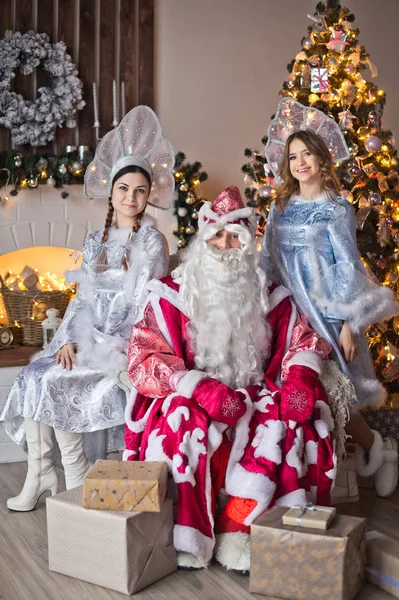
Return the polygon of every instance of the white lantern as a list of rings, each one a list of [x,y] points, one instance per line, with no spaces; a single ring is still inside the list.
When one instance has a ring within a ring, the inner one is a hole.
[[[55,333],[59,326],[61,322],[61,318],[58,317],[59,313],[58,309],[50,308],[45,312],[48,318],[42,321],[43,335],[43,348],[47,348],[55,334]]]

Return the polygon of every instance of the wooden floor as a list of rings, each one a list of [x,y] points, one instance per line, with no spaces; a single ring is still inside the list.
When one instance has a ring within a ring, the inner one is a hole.
[[[45,501],[43,496],[35,511],[27,513],[16,513],[8,511],[6,507],[6,499],[19,493],[23,483],[26,471],[26,462],[16,463],[0,464],[0,600],[118,600],[127,599],[126,595],[49,571],[47,565],[47,542]],[[211,568],[197,572],[179,571],[156,583],[134,596],[138,600],[266,600],[264,596],[250,594],[248,590],[248,578],[226,571],[216,563]],[[370,529],[376,529],[399,540],[399,487],[394,496],[388,499],[379,499],[372,490],[362,490],[360,503],[339,506],[339,511],[348,514],[367,517]],[[369,584],[365,584],[362,592],[358,595],[357,600],[393,600],[392,596]]]

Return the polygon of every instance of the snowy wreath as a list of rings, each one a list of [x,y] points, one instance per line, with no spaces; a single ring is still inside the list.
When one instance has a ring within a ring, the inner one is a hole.
[[[51,44],[47,35],[30,31],[24,34],[8,30],[0,41],[0,125],[10,129],[13,143],[17,145],[28,144],[35,147],[45,145],[55,137],[57,126],[61,128],[66,120],[67,127],[75,127],[74,113],[85,105],[82,96],[82,83],[78,76],[78,72],[71,58],[66,52],[66,45],[62,42]],[[38,88],[38,95],[35,101],[25,100],[23,96],[11,90],[13,80],[17,69],[24,75],[30,75],[40,64],[50,79],[50,86]]]

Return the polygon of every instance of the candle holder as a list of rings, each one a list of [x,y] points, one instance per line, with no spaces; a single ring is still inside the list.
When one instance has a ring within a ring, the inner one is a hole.
[[[86,151],[87,153],[90,149],[88,145],[79,145],[78,150],[80,160],[83,161],[84,155]]]

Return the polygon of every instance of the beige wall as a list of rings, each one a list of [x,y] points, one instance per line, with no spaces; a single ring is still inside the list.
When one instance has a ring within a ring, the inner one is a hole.
[[[203,187],[203,194],[211,199],[227,185],[235,184],[244,189],[241,167],[244,161],[243,151],[247,145],[261,147],[260,141],[278,102],[278,92],[287,76],[286,66],[300,50],[300,40],[306,33],[309,22],[307,14],[313,14],[317,0],[156,0],[155,104],[165,132],[171,140],[176,150],[183,150],[190,161],[200,160],[210,179]],[[384,125],[392,129],[399,142],[399,113],[397,109],[399,94],[399,61],[397,57],[397,32],[399,24],[399,0],[347,0],[344,4],[354,12],[361,41],[379,68],[379,76],[374,81],[387,92],[387,103],[384,113]],[[174,250],[172,233],[175,222],[172,215],[162,215],[159,221]]]

